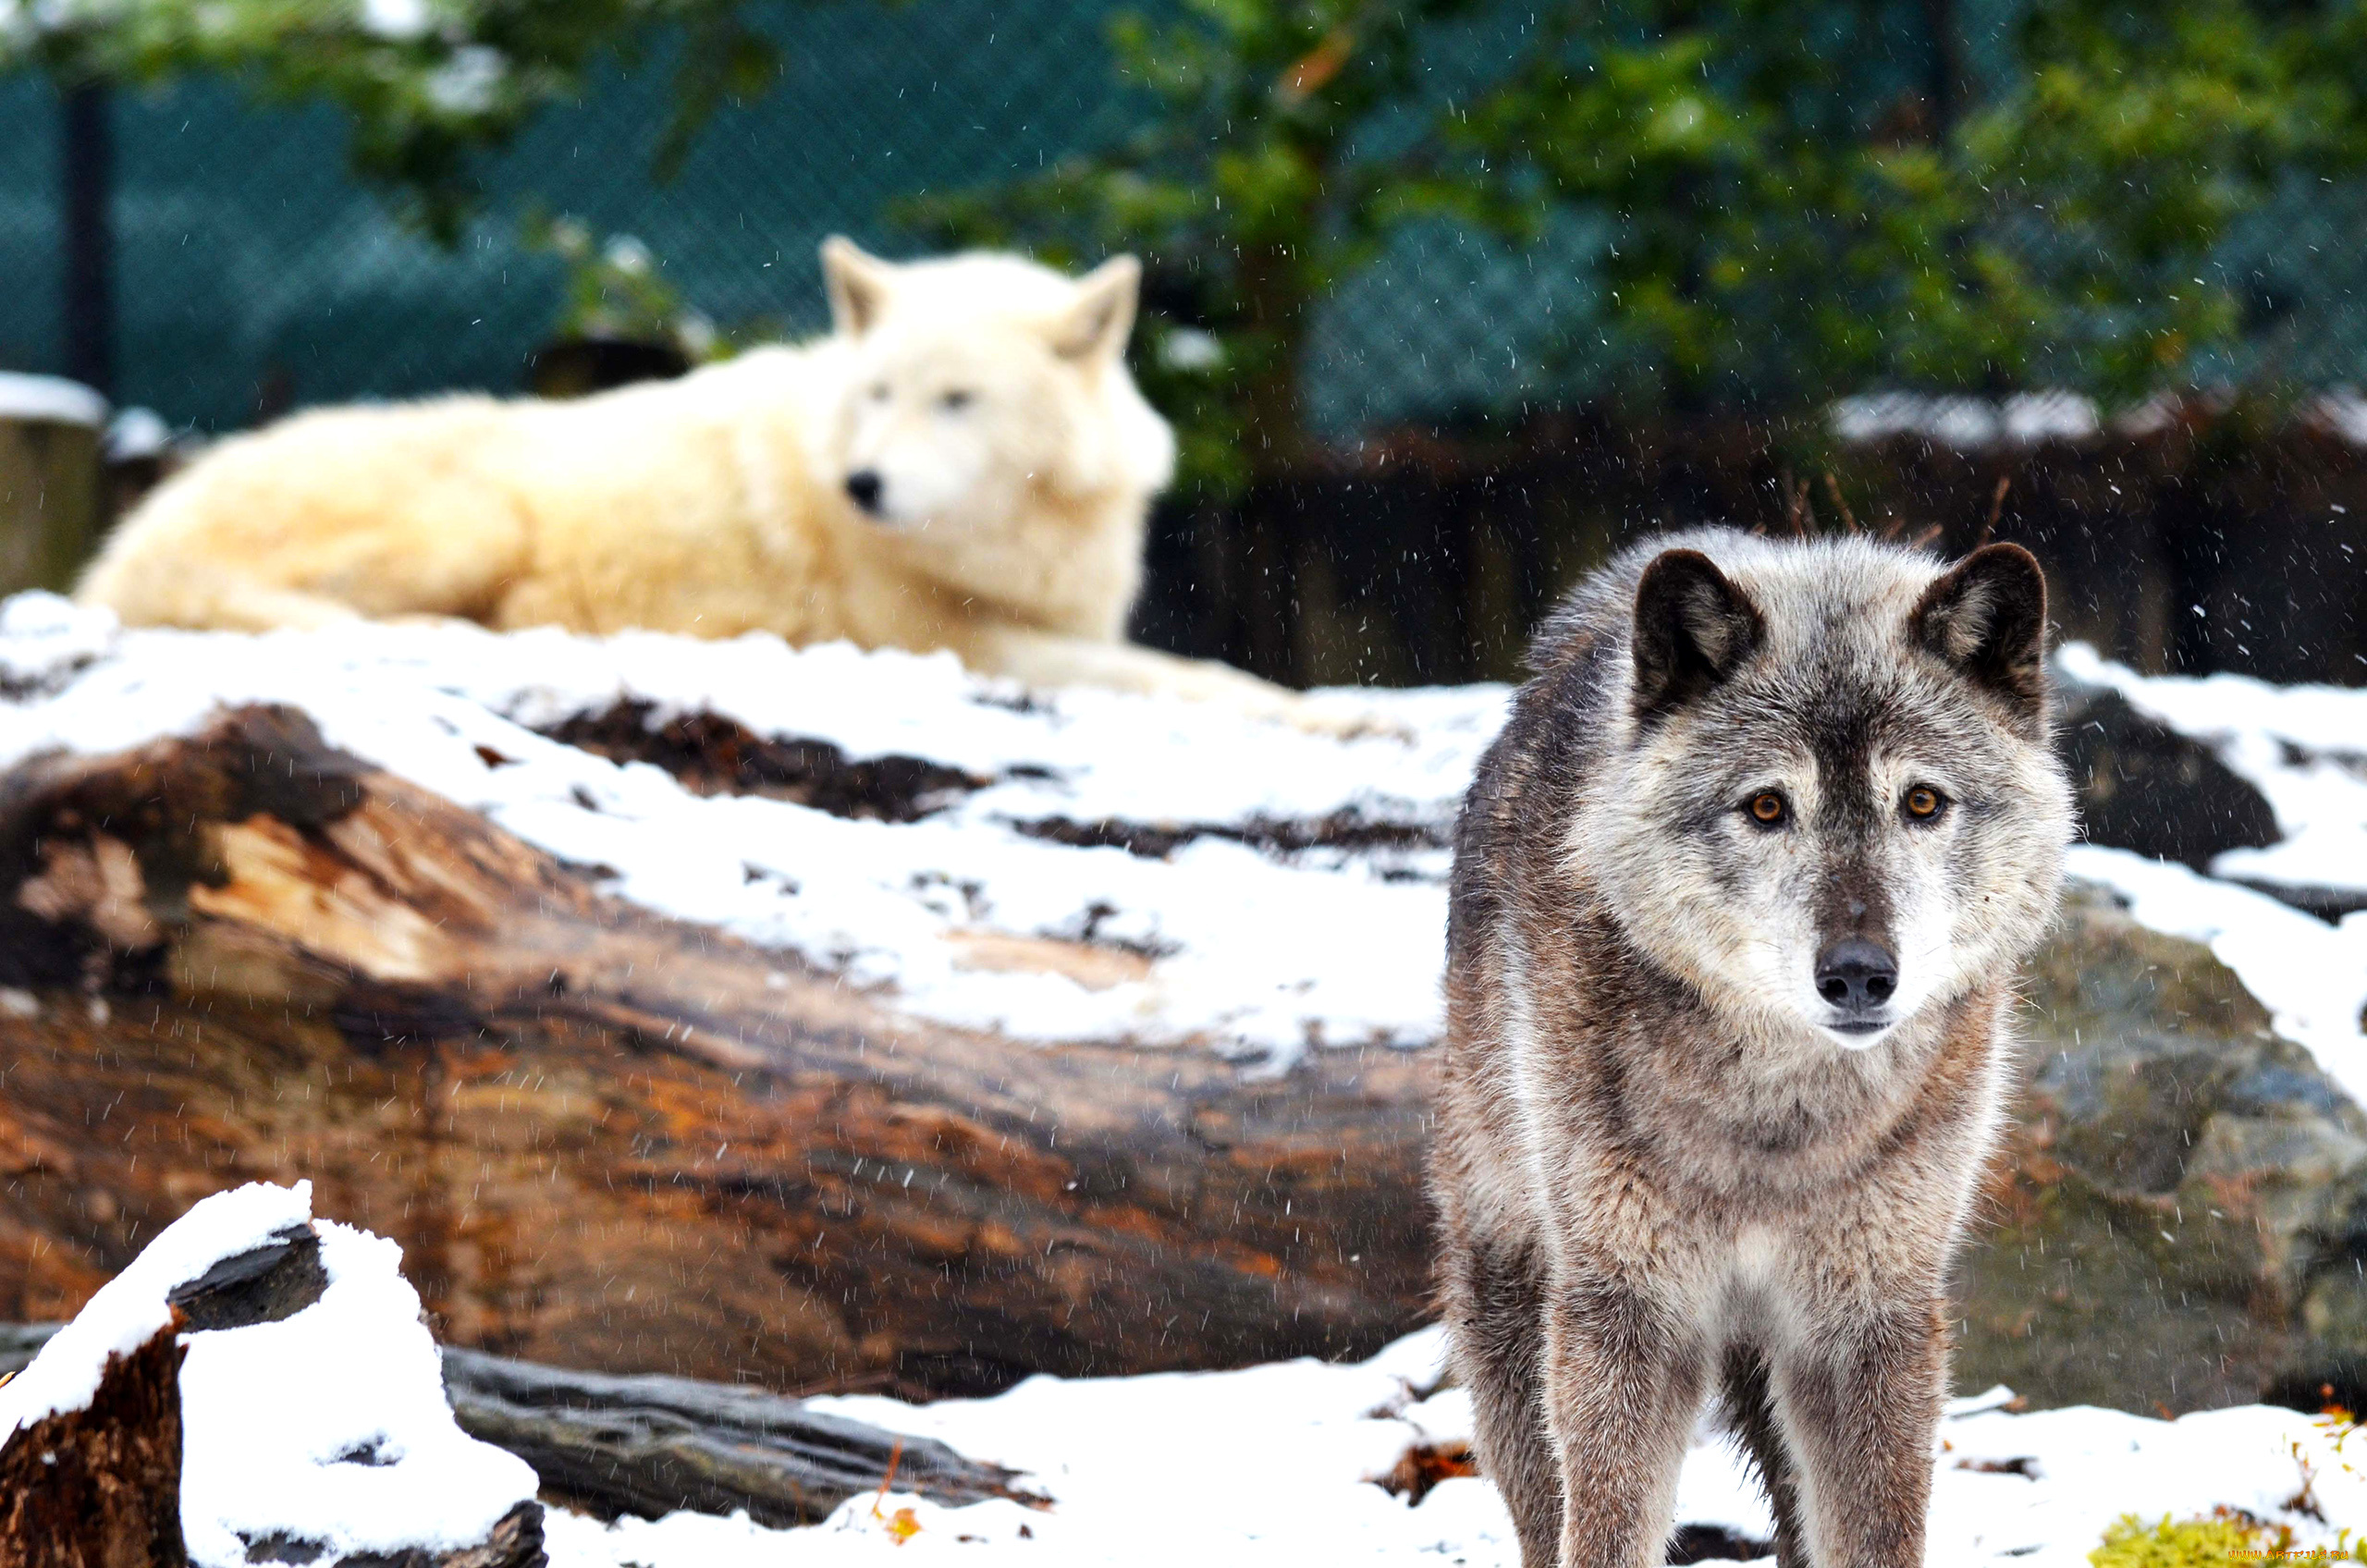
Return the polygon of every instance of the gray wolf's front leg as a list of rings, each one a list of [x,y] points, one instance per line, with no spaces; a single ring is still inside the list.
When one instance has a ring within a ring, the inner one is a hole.
[[[1706,1359],[1691,1328],[1658,1302],[1617,1280],[1581,1276],[1555,1280],[1547,1306],[1546,1382],[1550,1420],[1560,1462],[1563,1501],[1560,1568],[1656,1568],[1662,1562],[1679,1472],[1708,1377]]]
[[[1776,1407],[1799,1465],[1801,1497],[1817,1568],[1921,1568],[1932,1455],[1945,1372],[1941,1303],[1870,1313],[1842,1323],[1815,1323],[1801,1341],[1776,1353],[1773,1380]]]
[[[1523,1568],[1557,1568],[1563,1523],[1558,1457],[1550,1442],[1543,1388],[1542,1306],[1548,1289],[1546,1260],[1536,1243],[1510,1245],[1499,1241],[1453,1235],[1448,1243],[1441,1277],[1443,1301],[1453,1329],[1458,1370],[1473,1397],[1477,1446],[1483,1472],[1495,1483],[1512,1515],[1520,1539]]]

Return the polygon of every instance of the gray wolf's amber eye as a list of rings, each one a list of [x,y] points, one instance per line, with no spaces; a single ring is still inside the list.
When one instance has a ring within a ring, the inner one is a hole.
[[[1760,791],[1749,801],[1746,809],[1754,822],[1764,827],[1773,827],[1782,825],[1787,815],[1787,805],[1783,796],[1777,791]]]
[[[1939,816],[1945,804],[1945,798],[1931,787],[1919,785],[1909,789],[1905,797],[1905,807],[1910,817],[1920,820],[1929,820]]]
[[[944,392],[939,398],[940,407],[948,411],[958,411],[969,406],[975,400],[975,396],[971,391],[956,389]]]

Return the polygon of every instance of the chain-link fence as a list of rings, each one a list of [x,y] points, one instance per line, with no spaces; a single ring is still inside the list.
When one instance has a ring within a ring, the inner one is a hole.
[[[685,301],[725,325],[812,331],[825,319],[814,248],[833,230],[881,240],[880,211],[899,195],[994,180],[1120,128],[1125,111],[1102,42],[1107,12],[1092,5],[997,6],[990,0],[926,0],[900,7],[858,1],[780,10],[785,74],[768,97],[717,115],[673,180],[654,181],[650,156],[668,116],[670,71],[662,58],[602,79],[581,104],[546,115],[486,170],[484,215],[457,249],[443,250],[400,224],[382,194],[357,185],[347,171],[341,125],[333,111],[258,109],[230,83],[198,80],[114,96],[117,401],[153,406],[173,422],[227,430],[291,405],[469,386],[510,390],[560,309],[561,264],[523,243],[523,219],[535,209],[580,216],[596,232],[631,232],[645,241]],[[0,368],[62,369],[59,97],[44,81],[19,78],[0,85]]]
[[[888,214],[902,197],[976,187],[1036,171],[1068,152],[1123,134],[1145,107],[1120,81],[1106,36],[1112,16],[1134,1],[847,0],[774,12],[786,69],[767,98],[719,112],[673,179],[654,181],[651,154],[668,122],[670,63],[661,57],[603,77],[581,104],[547,114],[485,169],[484,215],[457,249],[441,249],[399,221],[386,194],[358,185],[347,170],[342,123],[331,109],[262,109],[228,82],[197,80],[112,98],[117,401],[154,407],[171,423],[227,431],[292,406],[466,386],[510,391],[560,311],[562,265],[523,241],[532,213],[577,215],[597,233],[631,232],[648,245],[684,302],[728,329],[802,333],[824,325],[815,245],[833,231],[895,247]],[[1320,308],[1309,332],[1306,416],[1316,434],[1334,437],[1408,416],[1513,408],[1553,390],[1569,395],[1565,346],[1592,307],[1586,262],[1601,237],[1575,220],[1526,253],[1446,223],[1408,225],[1367,270]],[[59,94],[42,79],[0,81],[0,369],[66,370]]]
[[[886,214],[901,197],[974,187],[1036,170],[1067,151],[1122,135],[1145,107],[1119,80],[1106,37],[1111,15],[1137,0],[855,0],[783,5],[770,15],[786,68],[767,97],[718,113],[673,180],[653,180],[650,158],[669,115],[670,64],[661,57],[606,75],[580,104],[547,114],[485,169],[484,215],[457,249],[441,249],[398,221],[388,200],[348,174],[341,121],[330,109],[260,109],[232,83],[201,80],[113,96],[116,398],[215,431],[296,405],[469,386],[509,391],[560,312],[561,263],[522,242],[530,212],[578,214],[596,232],[632,232],[648,244],[685,302],[729,328],[809,332],[824,321],[814,245],[833,230],[895,247]],[[1607,235],[1575,216],[1526,252],[1444,222],[1412,223],[1318,310],[1307,339],[1306,416],[1315,433],[1334,437],[1409,418],[1507,410],[1580,397],[1595,295],[1588,262]],[[2325,384],[2367,377],[2367,256],[2353,241],[2367,195],[2308,183],[2234,238],[2227,260],[2251,282],[2255,323],[2287,376]],[[60,98],[43,79],[0,82],[0,369],[66,370]],[[2010,4],[1967,7],[1968,37],[1990,39]]]

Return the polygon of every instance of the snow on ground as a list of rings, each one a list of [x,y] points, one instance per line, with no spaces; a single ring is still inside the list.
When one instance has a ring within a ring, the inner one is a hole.
[[[1200,1044],[1278,1068],[1308,1042],[1426,1044],[1439,1030],[1447,832],[1464,787],[1510,699],[1504,687],[1343,693],[1397,729],[1344,742],[1239,717],[1217,706],[1078,689],[1037,694],[966,674],[950,656],[635,634],[594,639],[546,630],[501,636],[467,625],[369,625],[258,637],[115,629],[108,618],[37,593],[0,606],[0,767],[46,749],[102,753],[193,729],[223,704],[276,701],[304,709],[332,742],[466,806],[566,861],[604,868],[609,891],[664,913],[712,925],[894,993],[917,1014],[1039,1040],[1132,1038],[1149,1045]],[[2332,925],[2226,879],[2367,888],[2367,692],[2140,677],[2072,646],[2066,668],[2208,743],[2265,794],[2288,837],[2282,845],[2223,855],[2212,878],[2092,846],[2074,848],[2072,872],[2112,888],[2146,925],[2208,942],[2333,1076],[2367,1102],[2367,912]],[[915,757],[980,782],[916,823],[853,819],[763,796],[703,798],[652,765],[614,763],[544,733],[628,703],[644,704],[653,729],[681,716],[717,715],[766,738],[826,741],[851,761]],[[1048,839],[1043,825],[1111,822],[1187,834],[1163,857]],[[1097,971],[1013,971],[991,948],[1012,937],[1083,944],[1123,960]],[[1320,823],[1364,836],[1361,848],[1276,849],[1270,827]]]
[[[434,626],[369,626],[262,638],[117,630],[46,594],[0,606],[0,766],[44,751],[106,752],[194,729],[224,704],[284,702],[310,713],[329,741],[479,812],[563,859],[605,868],[618,895],[837,967],[922,1013],[1040,1039],[1122,1035],[1282,1061],[1309,1038],[1425,1043],[1436,1033],[1446,858],[1439,839],[1507,702],[1503,688],[1356,695],[1404,731],[1340,743],[1196,705],[1085,691],[1031,695],[964,674],[950,658],[632,635],[604,639]],[[1436,1383],[1434,1330],[1355,1366],[1297,1362],[1241,1371],[1099,1380],[1033,1379],[998,1399],[915,1406],[860,1396],[818,1404],[1031,1472],[1057,1501],[1048,1513],[998,1501],[955,1511],[903,1495],[852,1501],[822,1525],[791,1532],[697,1514],[607,1525],[555,1512],[548,1525],[556,1568],[720,1568],[899,1553],[1000,1556],[1015,1562],[1401,1561],[1471,1568],[1518,1561],[1502,1505],[1480,1480],[1446,1479],[1413,1508],[1374,1484],[1413,1444],[1466,1438],[1468,1402]],[[388,1243],[323,1225],[331,1292],[287,1323],[193,1336],[184,1379],[191,1432],[185,1513],[201,1562],[222,1562],[236,1530],[290,1506],[348,1550],[369,1550],[399,1486],[420,1518],[483,1530],[530,1484],[517,1462],[468,1442],[431,1402],[434,1357]],[[2120,1513],[2194,1515],[2220,1503],[2332,1538],[2287,1508],[2312,1465],[2319,1510],[2335,1524],[2367,1522],[2360,1438],[2345,1467],[2326,1428],[2293,1413],[2249,1407],[2164,1422],[2088,1408],[2015,1415],[1989,1398],[1954,1406],[1936,1461],[1932,1563],[2077,1564]],[[2138,678],[2072,649],[2066,662],[2215,749],[2270,798],[2287,842],[2224,857],[2215,870],[2256,882],[2367,886],[2367,693]],[[2206,942],[2354,1095],[2367,1101],[2367,914],[2332,925],[2233,882],[2081,845],[2071,870],[2116,890],[2142,923]],[[765,797],[701,798],[653,766],[615,764],[540,733],[624,702],[648,704],[651,722],[714,713],[765,737],[828,741],[851,760],[920,757],[985,782],[919,823],[859,822]],[[154,1331],[166,1265],[141,1258],[0,1398],[0,1422],[84,1400],[105,1352]],[[1024,827],[1108,819],[1168,829],[1326,821],[1394,832],[1381,848],[1288,851],[1203,835],[1158,858],[1048,841]],[[965,937],[1060,937],[1132,951],[1146,972],[1112,986],[964,967]],[[1687,1457],[1679,1519],[1764,1536],[1764,1504],[1729,1446],[1706,1439]],[[202,1251],[269,1233],[298,1201],[229,1194],[256,1210],[208,1209]],[[268,1403],[316,1413],[276,1434],[262,1427]]]
[[[445,1552],[475,1546],[539,1484],[526,1463],[460,1432],[444,1398],[440,1359],[393,1242],[325,1220],[316,1226],[326,1287],[315,1303],[280,1321],[185,1334],[180,1384],[184,1434],[182,1528],[195,1568],[243,1568],[255,1544],[272,1537],[310,1545],[327,1562],[363,1553]],[[205,1198],[162,1232],[0,1391],[0,1433],[90,1403],[110,1353],[129,1353],[167,1325],[169,1291],[312,1219],[309,1182],[288,1189],[257,1182]]]
[[[754,1568],[785,1562],[936,1562],[1035,1565],[1222,1562],[1239,1568],[1324,1562],[1513,1568],[1519,1557],[1508,1517],[1493,1488],[1479,1478],[1444,1479],[1416,1507],[1377,1486],[1412,1445],[1467,1440],[1470,1405],[1459,1390],[1437,1392],[1441,1331],[1417,1333],[1361,1366],[1296,1361],[1238,1371],[1073,1381],[1040,1376],[995,1399],[915,1406],[868,1395],[815,1401],[815,1407],[950,1443],[965,1454],[1024,1469],[1054,1503],[1042,1513],[1003,1501],[950,1509],[907,1495],[853,1498],[816,1527],[768,1531],[745,1519],[687,1514],[614,1525],[555,1513],[546,1525],[553,1568]],[[2193,1515],[2223,1503],[2293,1527],[2302,1545],[2336,1540],[2335,1527],[2288,1509],[2312,1464],[2315,1504],[2327,1522],[2367,1522],[2367,1433],[2350,1440],[2347,1472],[2332,1428],[2293,1412],[2251,1406],[2160,1421],[2091,1407],[2009,1415],[1999,1391],[1952,1404],[1937,1455],[1928,1562],[1934,1568],[2010,1562],[2030,1568],[2082,1568],[2106,1525],[2124,1513]],[[1676,1518],[1765,1541],[1772,1525],[1752,1477],[1733,1446],[1705,1430],[1686,1457]]]
[[[1020,1568],[1221,1562],[1240,1568],[1327,1562],[1515,1568],[1518,1546],[1493,1487],[1469,1476],[1441,1480],[1415,1505],[1380,1485],[1414,1450],[1457,1453],[1472,1437],[1468,1394],[1442,1384],[1443,1332],[1432,1327],[1357,1365],[1299,1360],[1237,1370],[1093,1379],[1032,1378],[999,1397],[920,1405],[865,1395],[811,1400],[813,1409],[949,1443],[965,1455],[1018,1469],[1049,1508],[996,1501],[956,1509],[895,1491],[852,1499],[818,1525],[783,1531],[707,1513],[605,1524],[553,1507],[545,1520],[551,1568],[778,1568],[779,1563],[970,1562]],[[526,1463],[463,1436],[444,1403],[439,1364],[394,1243],[320,1220],[325,1292],[285,1321],[184,1335],[182,1524],[196,1568],[244,1565],[260,1540],[318,1546],[320,1560],[473,1546],[537,1486]],[[2005,1390],[1950,1404],[1934,1458],[1930,1568],[2000,1563],[2080,1568],[2106,1525],[2124,1514],[2193,1516],[2224,1506],[2294,1530],[2298,1545],[2336,1544],[2341,1527],[2367,1525],[2367,1435],[2276,1408],[2241,1407],[2163,1421],[2087,1407],[2014,1415]],[[310,1218],[310,1188],[254,1184],[206,1199],[165,1231],[0,1393],[9,1417],[86,1402],[107,1347],[134,1347],[162,1326],[167,1290]],[[1772,1520],[1738,1451],[1705,1425],[1686,1457],[1675,1520],[1764,1542]]]

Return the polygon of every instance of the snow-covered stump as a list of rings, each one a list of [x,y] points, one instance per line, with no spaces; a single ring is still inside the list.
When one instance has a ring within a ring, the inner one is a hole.
[[[247,1564],[402,1564],[406,1568],[543,1568],[542,1517],[533,1471],[516,1457],[464,1436],[445,1403],[438,1358],[390,1242],[310,1217],[310,1188],[252,1184],[208,1198],[153,1239],[0,1393],[0,1562],[40,1568],[240,1568]]]

